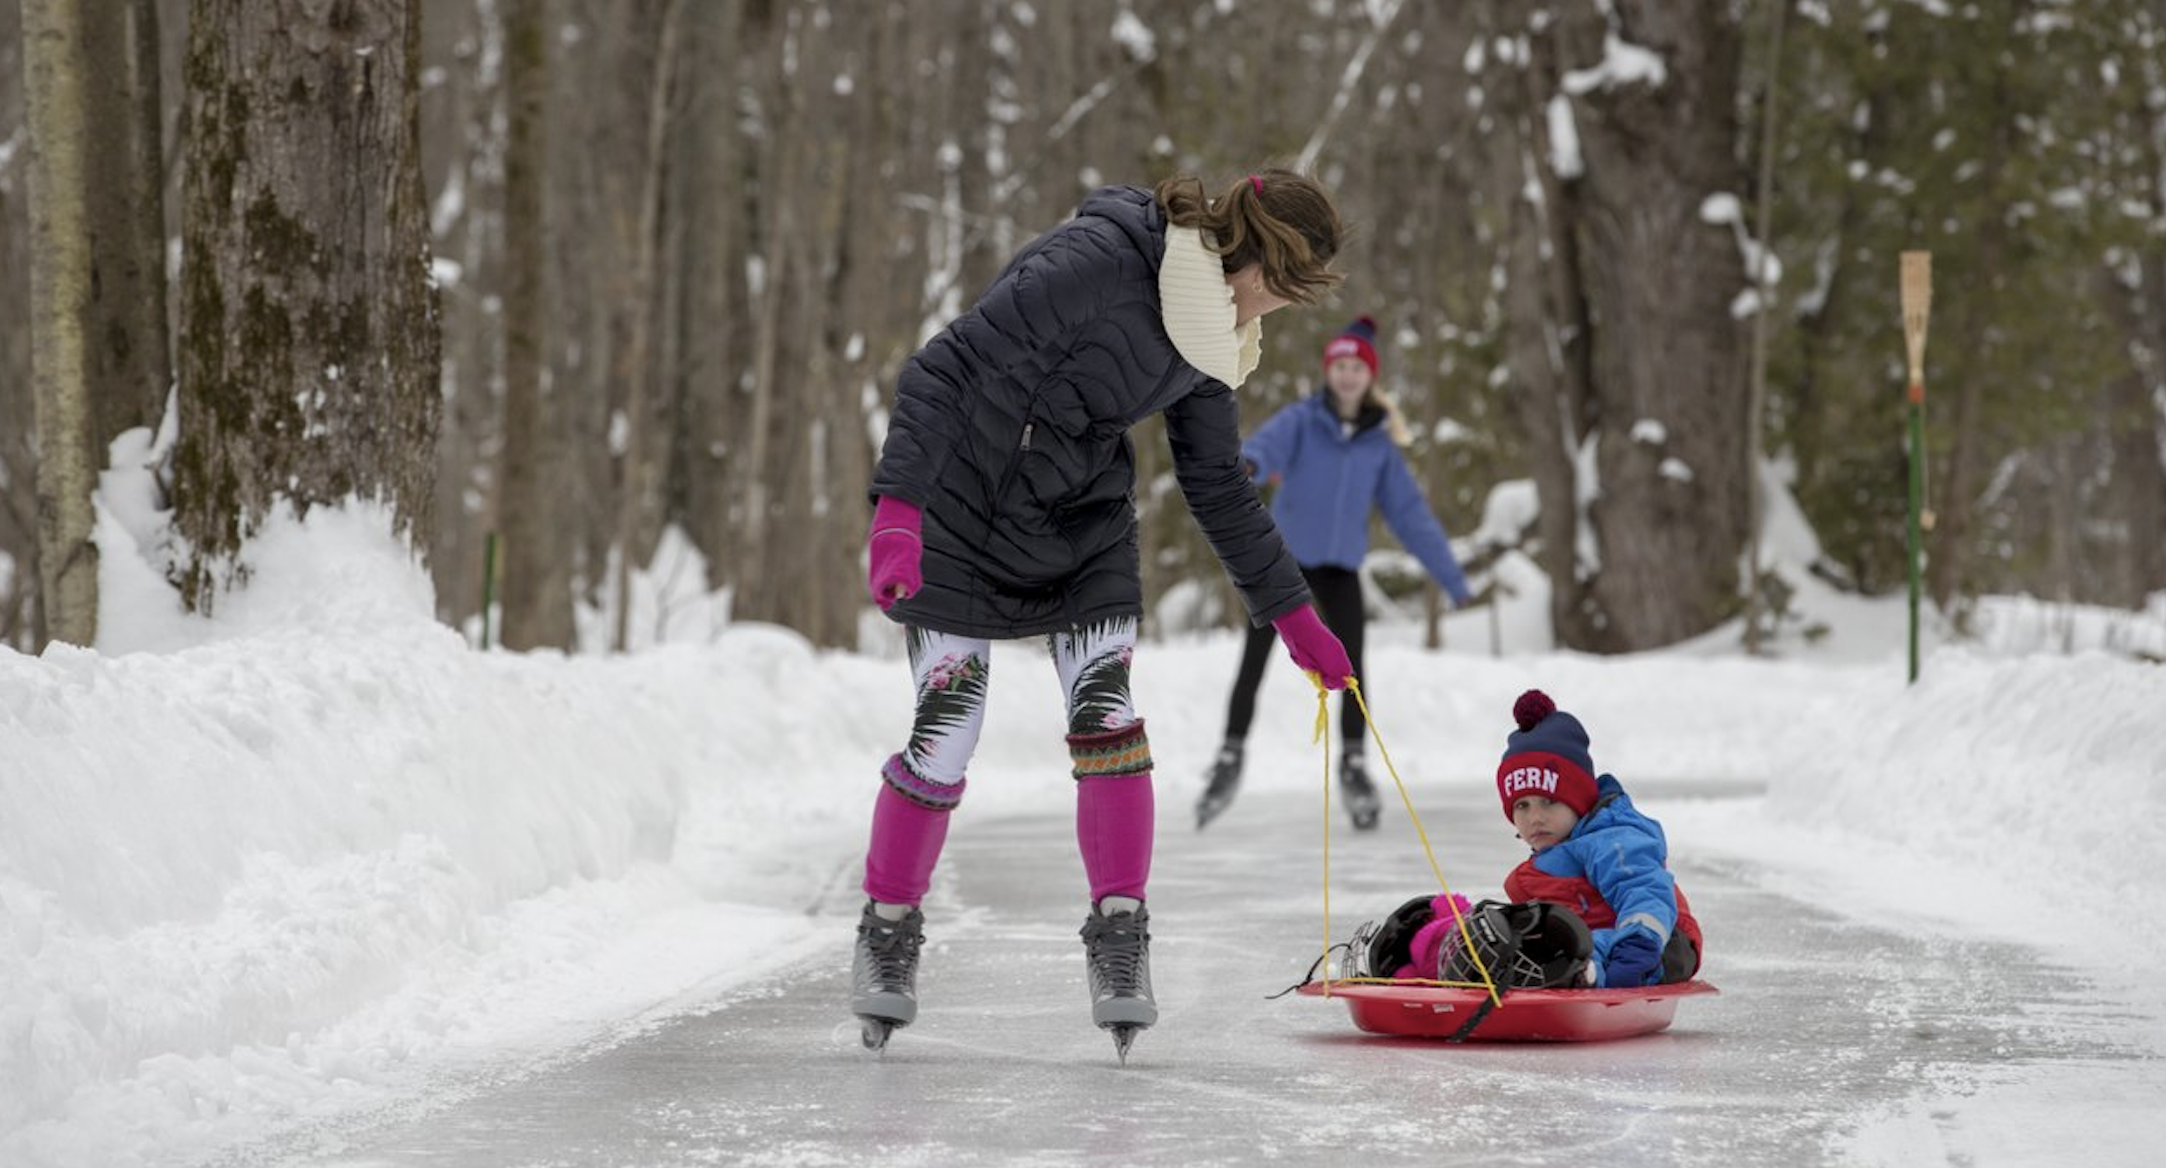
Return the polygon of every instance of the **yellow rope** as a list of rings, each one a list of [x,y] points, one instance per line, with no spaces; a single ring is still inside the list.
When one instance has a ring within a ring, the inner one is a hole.
[[[1323,948],[1323,967],[1326,971],[1325,995],[1328,999],[1331,984],[1329,956],[1331,945],[1330,893],[1331,783],[1328,741],[1328,691],[1317,671],[1307,671],[1307,675],[1317,690],[1318,704],[1312,743],[1324,743],[1322,771],[1323,777],[1323,830],[1322,835],[1323,885],[1322,908],[1324,937]]]
[[[1489,990],[1494,987],[1480,982],[1443,980],[1428,978],[1400,978],[1377,976],[1345,977],[1329,979],[1323,982],[1327,997],[1330,987],[1352,985],[1418,986],[1433,988],[1460,988]]]
[[[1328,690],[1319,674],[1310,670],[1306,674],[1316,689],[1318,703],[1312,743],[1325,743],[1323,754],[1324,799],[1323,866],[1323,910],[1324,938],[1323,967],[1327,972],[1323,988],[1327,999],[1333,982],[1352,983],[1415,981],[1436,985],[1459,985],[1484,989],[1496,1004],[1501,1004],[1501,997],[1461,913],[1403,780],[1399,775],[1362,694],[1358,678],[1347,678],[1346,692],[1356,702],[1380,756],[1399,793],[1433,873],[1451,908],[1464,950],[1471,955],[1484,980],[1478,987],[1471,983],[1440,982],[1427,979],[1355,978],[1334,979],[1329,976],[1331,940],[1330,905],[1330,859],[1331,781],[1327,737],[1329,721]]]

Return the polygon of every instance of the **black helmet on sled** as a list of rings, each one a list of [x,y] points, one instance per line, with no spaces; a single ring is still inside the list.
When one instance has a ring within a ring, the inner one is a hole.
[[[1576,913],[1562,906],[1540,901],[1505,903],[1485,900],[1475,905],[1465,919],[1466,935],[1474,941],[1471,955],[1458,929],[1448,934],[1440,951],[1438,981],[1482,984],[1482,967],[1496,986],[1506,988],[1546,988],[1580,986],[1593,950],[1591,931]]]
[[[1352,946],[1353,976],[1362,977],[1389,978],[1402,966],[1410,962],[1412,942],[1416,933],[1434,917],[1432,906],[1434,894],[1425,894],[1407,901],[1381,921],[1365,925],[1356,935]]]

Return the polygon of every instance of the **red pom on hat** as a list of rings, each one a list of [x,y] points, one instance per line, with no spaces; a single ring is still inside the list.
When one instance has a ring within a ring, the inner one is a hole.
[[[1557,709],[1554,700],[1538,689],[1529,689],[1516,700],[1513,709],[1514,721],[1522,732],[1530,730]]]

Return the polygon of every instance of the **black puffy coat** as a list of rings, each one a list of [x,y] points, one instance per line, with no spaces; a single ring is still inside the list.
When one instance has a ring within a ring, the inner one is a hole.
[[[900,622],[959,635],[1006,639],[1058,631],[1143,612],[1130,428],[1153,413],[1164,413],[1177,481],[1194,516],[1260,625],[1308,602],[1306,584],[1241,466],[1238,410],[1232,388],[1184,361],[1163,327],[1157,286],[1168,222],[1148,190],[1111,186],[1090,194],[1072,219],[1023,248],[977,303],[906,361],[871,495],[899,497],[924,509],[924,588],[889,612]]]

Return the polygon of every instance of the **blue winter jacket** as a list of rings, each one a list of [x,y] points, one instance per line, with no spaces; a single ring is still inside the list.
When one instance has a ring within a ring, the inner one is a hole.
[[[1282,480],[1271,511],[1296,560],[1305,567],[1334,566],[1357,571],[1367,551],[1370,514],[1379,508],[1396,538],[1417,558],[1457,606],[1471,600],[1467,582],[1447,536],[1385,426],[1382,409],[1370,406],[1347,434],[1326,389],[1280,409],[1242,445],[1242,456],[1254,465],[1258,482],[1277,476]]]

